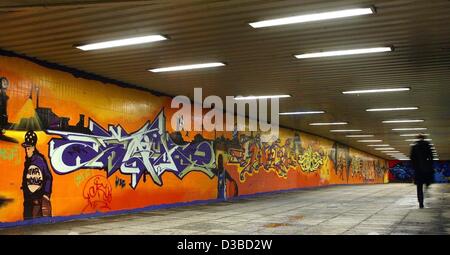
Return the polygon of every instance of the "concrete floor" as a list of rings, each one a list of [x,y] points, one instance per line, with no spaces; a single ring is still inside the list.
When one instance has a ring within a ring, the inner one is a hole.
[[[450,234],[450,184],[433,184],[426,193],[425,209],[418,209],[415,186],[411,184],[387,184],[385,185],[367,185],[327,187],[262,196],[228,202],[182,207],[124,215],[78,220],[48,225],[39,225],[4,229],[0,229],[0,234],[93,234],[97,235],[108,234],[155,234],[159,235],[174,234],[184,235],[207,234],[324,234],[328,235],[343,234],[356,235],[401,234]]]

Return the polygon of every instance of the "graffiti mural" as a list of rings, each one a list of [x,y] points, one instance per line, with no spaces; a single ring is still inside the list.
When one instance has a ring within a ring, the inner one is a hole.
[[[300,165],[302,170],[306,172],[313,172],[319,169],[324,163],[325,159],[323,151],[313,151],[312,147],[308,147],[304,153],[304,154],[299,155],[299,163]]]
[[[295,130],[280,128],[280,136],[266,142],[262,142],[263,133],[238,131],[237,126],[233,132],[184,131],[181,127],[189,120],[179,119],[175,128],[165,121],[174,115],[170,97],[141,90],[98,77],[55,66],[51,68],[13,55],[3,56],[0,51],[0,186],[0,227],[39,217],[44,221],[75,217],[97,213],[107,214],[123,210],[130,210],[152,206],[218,199],[224,200],[243,195],[333,184],[384,183],[386,178],[386,165],[384,160],[326,139]],[[444,177],[449,168],[441,167]]]
[[[279,138],[272,142],[261,142],[260,135],[256,134],[255,136],[241,135],[238,143],[232,143],[228,150],[229,158],[229,163],[234,164],[238,164],[240,168],[239,175],[239,179],[242,183],[246,180],[246,176],[251,176],[258,173],[262,169],[268,172],[274,171],[280,178],[287,178],[288,171],[299,166],[301,170],[308,173],[316,171],[321,168],[325,162],[326,158],[324,150],[320,148],[316,149],[311,146],[304,149],[300,145],[300,141],[298,136],[291,138],[287,138],[283,144]]]
[[[335,152],[336,156],[335,163],[335,172],[338,177],[342,180],[344,180],[344,176],[347,176],[347,180],[350,172],[350,166],[351,160],[348,147],[340,144],[335,144]]]
[[[87,204],[83,210],[84,213],[89,210],[98,211],[110,210],[110,204],[112,201],[112,187],[109,182],[108,179],[101,175],[96,175],[91,178],[87,181],[83,190],[83,198],[86,200]]]
[[[403,161],[393,160],[389,162],[389,182],[413,182],[414,178],[414,171],[412,165],[410,161]],[[450,161],[433,161],[434,177],[434,183],[446,183],[450,182]]]
[[[450,181],[450,162],[448,161],[436,161],[435,163],[434,161],[433,167],[435,171],[434,178],[434,182],[437,183],[449,183]]]
[[[139,131],[129,134],[120,126],[110,126],[108,132],[92,120],[88,121],[91,134],[84,134],[50,130],[46,133],[60,135],[63,139],[53,138],[49,144],[49,154],[53,169],[59,174],[66,174],[84,168],[95,168],[107,170],[108,177],[118,170],[123,174],[131,176],[130,186],[135,189],[143,174],[149,174],[156,184],[162,185],[161,175],[167,171],[174,172],[180,179],[192,171],[201,171],[212,178],[214,174],[210,171],[214,166],[214,154],[212,142],[205,141],[183,145],[178,145],[174,143],[166,131],[165,118],[162,110],[152,123],[146,123]]]

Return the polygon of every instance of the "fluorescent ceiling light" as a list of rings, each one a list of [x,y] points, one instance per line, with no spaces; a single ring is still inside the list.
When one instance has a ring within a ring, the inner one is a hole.
[[[304,23],[308,22],[325,20],[341,18],[356,16],[362,15],[373,14],[375,9],[371,8],[353,8],[355,9],[350,9],[335,11],[326,12],[310,14],[294,16],[282,18],[261,21],[249,23],[253,28],[260,28],[274,26],[285,25],[299,23]]]
[[[333,122],[329,123],[311,123],[308,125],[315,126],[330,125],[345,125],[349,123],[347,122]]]
[[[395,150],[395,148],[389,147],[380,147],[376,148],[373,149],[377,150]]]
[[[382,142],[382,140],[358,140],[358,142]]]
[[[166,40],[167,38],[161,35],[148,35],[150,36],[145,36],[129,38],[109,41],[101,42],[77,46],[75,47],[84,51],[95,50],[109,48],[125,46],[140,44]]]
[[[287,112],[279,113],[279,115],[300,115],[317,114],[321,114],[326,112],[324,111],[301,111],[299,112]]]
[[[167,72],[176,71],[189,70],[196,69],[209,68],[216,67],[225,66],[225,64],[220,62],[214,62],[210,63],[205,63],[197,64],[185,65],[168,67],[162,68],[151,69],[148,71],[155,72]]]
[[[424,122],[424,120],[385,120],[387,121],[382,121],[382,123],[413,123]]]
[[[423,130],[427,130],[427,128],[395,128],[391,130],[396,131],[412,131]]]
[[[391,145],[387,144],[374,144],[372,145],[368,145],[366,146],[373,147],[387,147]]]
[[[396,108],[377,108],[367,109],[365,110],[369,112],[380,111],[395,111],[412,110],[416,110],[419,108],[417,107],[398,107]]]
[[[407,139],[404,141],[415,141],[413,142],[417,141],[420,141],[420,139]],[[432,139],[423,139],[426,141],[432,141]]]
[[[285,98],[292,97],[289,95],[264,95],[260,96],[238,96],[234,97],[234,100],[247,100],[262,99],[279,98]]]
[[[409,137],[413,136],[414,137],[420,135],[418,134],[400,134],[400,136],[405,137]],[[424,134],[422,135],[429,136],[429,134],[428,134]]]
[[[330,130],[330,132],[360,132],[363,130],[355,129],[351,129],[347,130]]]
[[[383,153],[389,154],[402,155],[400,152],[401,151],[394,150],[390,149],[392,150],[380,151]]]
[[[355,138],[372,137],[374,137],[374,135],[346,135],[346,137]]]
[[[347,50],[343,50],[331,51],[312,53],[308,53],[296,55],[294,56],[298,59],[314,58],[325,57],[339,56],[350,55],[362,54],[375,53],[392,51],[392,47],[378,47],[374,48],[355,49]]]
[[[404,91],[408,91],[411,89],[409,88],[392,88],[388,89],[375,89],[363,90],[345,91],[341,92],[344,94],[358,94],[371,93],[375,93],[392,92]]]

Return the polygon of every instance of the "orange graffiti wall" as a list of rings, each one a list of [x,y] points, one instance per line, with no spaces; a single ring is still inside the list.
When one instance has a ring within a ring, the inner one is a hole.
[[[0,146],[0,224],[20,222],[40,218],[86,215],[97,212],[106,213],[162,205],[214,199],[228,199],[236,196],[298,188],[338,184],[387,183],[387,166],[384,160],[323,138],[293,130],[281,129],[279,139],[264,143],[260,141],[258,133],[244,132],[174,132],[169,121],[175,110],[170,108],[171,98],[132,88],[127,88],[91,79],[79,78],[70,73],[46,67],[19,57],[0,56],[0,76],[7,80],[8,86],[2,89],[2,104],[0,108],[6,111],[2,120]],[[29,156],[26,152],[28,148],[33,152]]]

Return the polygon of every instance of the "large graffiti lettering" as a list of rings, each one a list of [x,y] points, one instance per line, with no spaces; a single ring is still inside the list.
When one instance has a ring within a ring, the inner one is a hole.
[[[80,169],[91,168],[106,170],[109,177],[118,169],[123,174],[132,176],[130,186],[135,189],[143,174],[149,174],[156,185],[162,185],[161,176],[167,171],[173,172],[180,180],[191,171],[201,171],[211,178],[215,175],[210,171],[215,167],[213,146],[211,142],[205,140],[181,145],[175,143],[166,131],[165,117],[162,110],[152,123],[147,122],[143,127],[134,133],[129,134],[120,126],[109,126],[108,132],[91,119],[89,125],[90,134],[86,134],[52,130],[48,130],[47,133],[61,136],[63,138],[52,138],[49,143],[49,155],[53,169],[59,174],[66,174]]]
[[[299,156],[300,158],[299,162],[301,167],[303,171],[307,172],[311,172],[315,171],[320,168],[323,163],[324,163],[324,159],[322,155],[319,154],[319,152],[315,151],[310,147],[308,147],[304,154]]]
[[[373,182],[377,179],[383,178],[387,171],[387,167],[385,163],[374,160],[365,159],[358,156],[352,156],[350,165],[351,171],[350,175],[354,178],[361,178],[365,183],[369,182]]]
[[[274,171],[279,177],[286,178],[289,169],[300,166],[301,170],[308,173],[316,171],[324,164],[326,159],[324,151],[310,146],[305,150],[301,147],[299,137],[286,139],[284,145],[279,138],[271,143],[269,142],[261,142],[258,133],[254,136],[240,135],[238,144],[228,149],[229,158],[227,162],[234,164],[239,164],[239,178],[241,182],[245,181],[247,175],[251,177],[254,173],[258,173],[261,168],[267,172]]]
[[[376,178],[383,178],[388,169],[384,161],[380,161],[378,160],[374,162],[375,166],[375,174]]]
[[[350,171],[350,167],[351,159],[349,149],[348,147],[340,144],[335,144],[335,174],[342,180],[346,179],[348,181]]]
[[[361,176],[361,175],[363,168],[363,160],[361,158],[354,156],[356,157],[352,157],[351,162],[351,175],[352,177]]]

